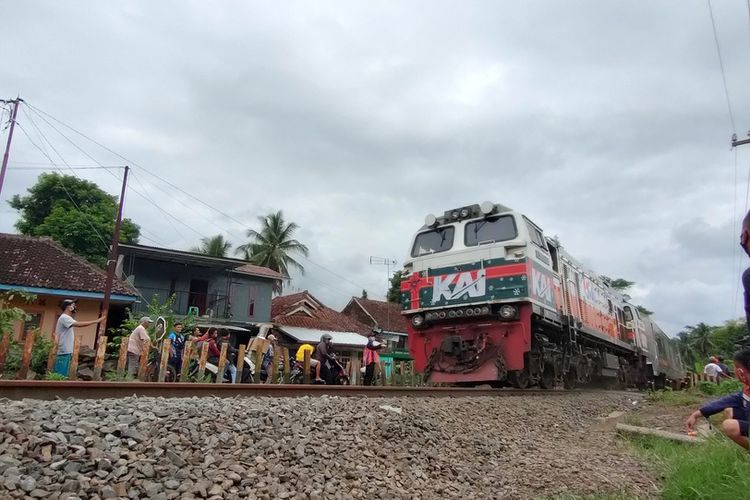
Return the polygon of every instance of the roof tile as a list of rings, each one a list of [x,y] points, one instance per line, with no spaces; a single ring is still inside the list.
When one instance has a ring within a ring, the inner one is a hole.
[[[64,290],[94,292],[104,292],[106,280],[106,272],[47,237],[37,237],[0,233],[0,284]],[[130,286],[115,279],[112,289],[113,293],[137,297],[138,292]]]

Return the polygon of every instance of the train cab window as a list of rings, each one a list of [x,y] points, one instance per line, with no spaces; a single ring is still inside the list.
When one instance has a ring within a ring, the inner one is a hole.
[[[613,312],[613,307],[612,303],[610,299],[608,299],[608,306],[609,314],[612,314]]]
[[[551,257],[553,270],[556,272],[559,272],[558,256],[557,247],[550,243],[548,243],[548,250],[550,254]]]
[[[527,220],[526,222],[530,237],[531,241],[539,247],[546,251],[547,251],[547,246],[545,245],[544,238],[541,231]]]
[[[465,236],[464,240],[466,246],[476,246],[482,243],[507,241],[516,238],[518,233],[514,219],[512,215],[501,215],[480,220],[468,222],[465,227]]]
[[[626,322],[631,321],[634,319],[631,308],[627,306],[623,308],[624,316]]]
[[[415,240],[411,253],[411,257],[418,257],[423,255],[441,252],[449,250],[453,245],[455,229],[454,226],[447,226],[443,227],[439,227],[435,229],[418,234]]]

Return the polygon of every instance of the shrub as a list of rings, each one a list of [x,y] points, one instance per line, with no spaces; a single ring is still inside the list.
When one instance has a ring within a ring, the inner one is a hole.
[[[743,385],[738,379],[732,378],[730,379],[726,379],[717,386],[717,395],[725,395],[740,391],[743,387]]]
[[[52,372],[45,374],[44,380],[48,380],[61,381],[68,380],[68,377],[64,375],[58,373]]]
[[[698,383],[698,388],[703,394],[710,395],[716,395],[718,392],[718,387],[719,387],[716,383],[707,381],[702,381]]]

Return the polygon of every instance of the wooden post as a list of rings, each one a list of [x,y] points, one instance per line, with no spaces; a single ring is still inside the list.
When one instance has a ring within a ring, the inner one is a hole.
[[[168,363],[170,355],[171,341],[168,337],[163,340],[161,351],[158,379],[159,382],[164,382],[166,375],[168,367]]]
[[[288,347],[282,347],[283,359],[283,384],[290,384],[290,356]]]
[[[278,383],[277,379],[278,375],[278,371],[279,355],[280,355],[279,350],[280,349],[277,344],[274,348],[274,352],[272,360],[272,366],[269,375],[269,379],[270,383]]]
[[[4,371],[7,355],[9,348],[11,337],[13,333],[9,331],[9,332],[2,333],[2,338],[0,341],[0,374]]]
[[[117,368],[118,372],[125,372],[127,368],[127,350],[129,338],[126,336],[121,339],[121,342]]]
[[[54,372],[54,368],[56,361],[56,356],[58,348],[58,343],[56,337],[53,336],[53,340],[52,345],[49,352],[47,363],[47,372],[50,373]]]
[[[380,373],[380,382],[382,386],[386,386],[387,384],[387,379],[386,381],[387,375],[385,363],[386,362],[380,361],[378,365],[378,366]]]
[[[199,366],[197,376],[198,381],[202,383],[205,374],[205,370],[208,354],[209,346],[207,341],[203,341],[199,362]]]
[[[228,343],[226,342],[222,342],[220,352],[217,368],[217,373],[215,383],[219,384],[223,383],[223,379],[225,370],[226,360],[227,355]]]
[[[400,360],[399,365],[399,370],[400,374],[399,385],[403,386],[406,385],[405,366],[405,362]]]
[[[106,353],[107,339],[108,337],[104,336],[100,338],[100,342],[97,350],[96,355],[94,367],[94,372],[93,381],[100,381],[101,379],[103,364]]]
[[[254,383],[261,383],[261,366],[264,353],[265,353],[266,341],[265,339],[256,339],[255,346],[255,374]]]
[[[76,334],[74,337],[74,345],[69,367],[68,379],[73,380],[77,380],[77,372],[79,352],[80,348],[81,336]]]
[[[146,374],[150,349],[150,342],[146,341],[142,347],[139,363],[138,380],[142,381],[146,381]]]
[[[359,353],[356,351],[352,351],[351,355],[352,375],[351,373],[350,381],[351,385],[358,385],[360,381],[360,362]]]
[[[414,369],[414,363],[415,362],[411,361],[407,363],[409,374],[410,385],[415,387],[416,383]]]
[[[186,341],[184,346],[181,370],[180,375],[180,381],[184,382],[188,381],[190,361],[193,355],[193,341],[190,340]]]
[[[34,339],[34,335],[33,332],[27,332],[25,340],[24,345],[20,369],[17,374],[17,379],[24,380],[28,377],[29,367],[31,361],[31,357]]]
[[[304,350],[303,369],[303,384],[310,384],[310,354],[309,350]]]
[[[236,372],[235,383],[242,383],[242,376],[244,368],[244,359],[246,351],[246,345],[242,344],[239,348],[236,366]]]

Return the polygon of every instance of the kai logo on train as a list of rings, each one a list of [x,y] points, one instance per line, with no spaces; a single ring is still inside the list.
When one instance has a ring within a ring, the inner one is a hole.
[[[479,270],[445,275],[435,277],[433,284],[432,303],[435,304],[444,299],[449,301],[458,299],[465,295],[472,298],[483,297],[486,293],[486,279],[484,270]]]
[[[548,305],[555,306],[554,289],[554,282],[552,276],[544,272],[534,265],[531,270],[531,296],[536,299]]]

